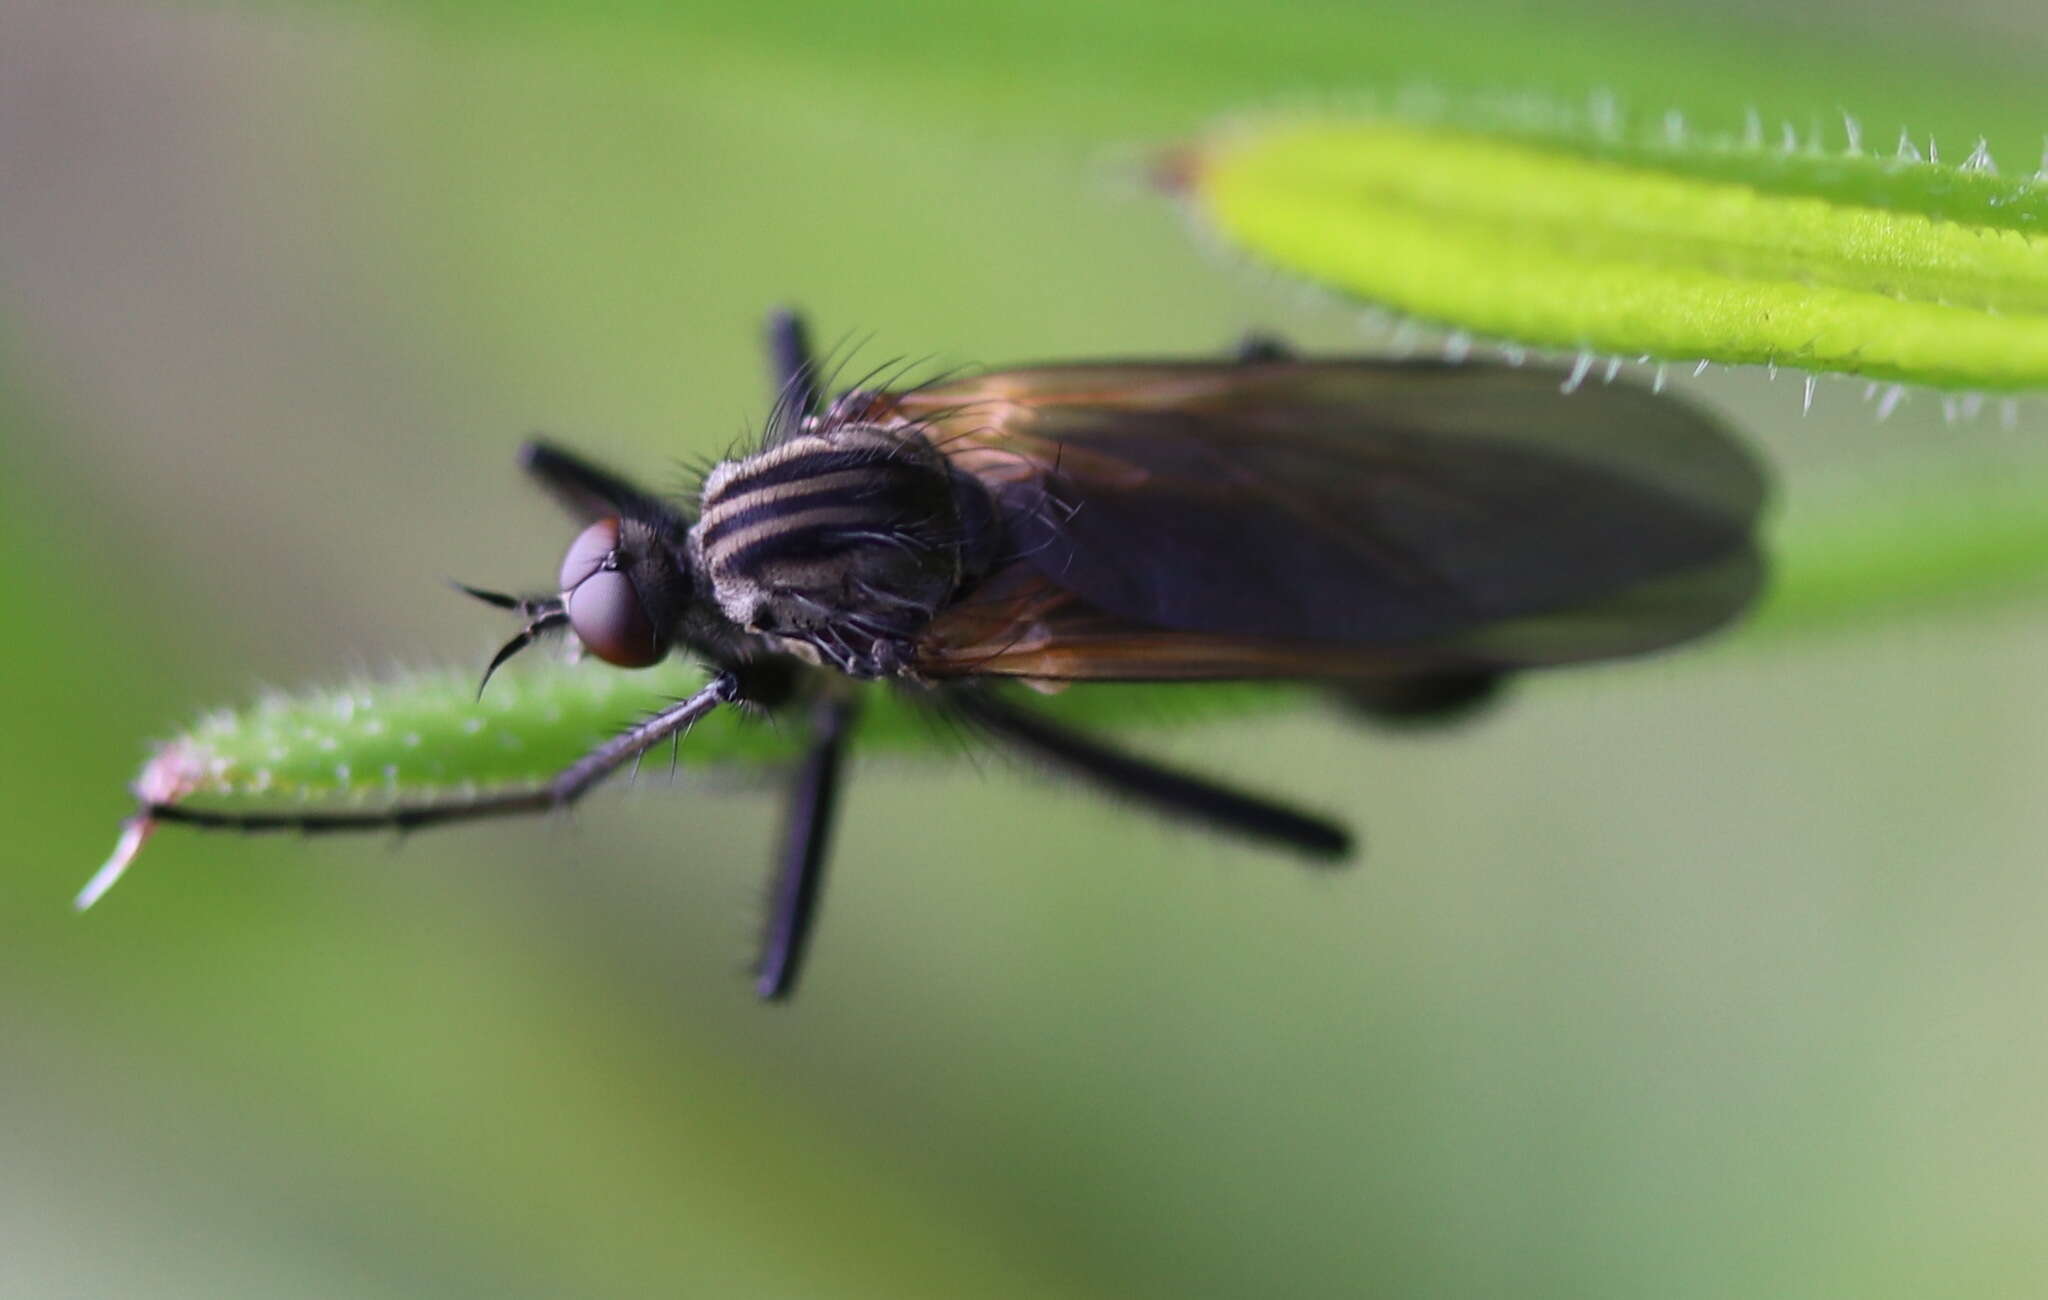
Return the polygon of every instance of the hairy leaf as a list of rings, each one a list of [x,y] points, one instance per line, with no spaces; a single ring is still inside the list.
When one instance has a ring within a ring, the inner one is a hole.
[[[1639,358],[1773,364],[1959,389],[2020,390],[2048,382],[2048,184],[1999,174],[1983,146],[1943,162],[1933,141],[1906,141],[1883,155],[1867,150],[1853,121],[1826,140],[1817,128],[1767,130],[1759,120],[1725,134],[1692,131],[1676,116],[1632,126],[1598,100],[1580,112],[1535,105],[1465,109],[1431,102],[1367,115],[1277,118],[1217,133],[1175,160],[1172,178],[1204,221],[1262,261],[1414,317],[1520,345]]]

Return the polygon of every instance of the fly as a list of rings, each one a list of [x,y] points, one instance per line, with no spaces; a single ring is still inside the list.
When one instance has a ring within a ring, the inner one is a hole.
[[[255,829],[404,827],[558,808],[716,709],[743,706],[784,716],[806,730],[756,973],[759,995],[780,1000],[793,991],[813,925],[847,744],[858,722],[862,681],[906,691],[986,737],[1150,809],[1319,863],[1347,857],[1352,836],[1334,820],[1141,758],[1044,716],[1005,683],[1052,691],[1087,682],[1291,679],[1321,683],[1367,715],[1397,722],[1466,710],[1519,670],[1638,654],[1688,641],[1732,620],[1754,601],[1764,570],[1754,531],[1765,488],[1757,462],[1711,418],[1687,403],[1623,384],[1565,394],[1555,371],[1495,365],[1300,359],[1269,343],[1249,343],[1235,360],[1064,364],[989,372],[895,391],[855,388],[825,403],[800,319],[778,314],[768,330],[779,394],[762,447],[712,468],[693,501],[670,500],[549,441],[527,445],[523,465],[581,524],[550,591],[522,597],[464,588],[521,620],[483,677],[544,634],[564,629],[592,655],[620,668],[646,667],[679,653],[710,668],[709,683],[590,751],[538,790],[360,813],[226,814],[144,797],[129,837],[158,820]]]

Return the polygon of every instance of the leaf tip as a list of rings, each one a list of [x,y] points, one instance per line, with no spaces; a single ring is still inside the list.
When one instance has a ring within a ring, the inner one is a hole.
[[[1176,197],[1185,197],[1197,188],[1202,172],[1202,160],[1200,146],[1194,143],[1183,143],[1161,151],[1151,161],[1148,178],[1156,189]]]
[[[122,878],[158,825],[155,810],[178,801],[198,788],[206,773],[206,761],[190,742],[174,741],[164,745],[144,766],[132,788],[142,807],[122,821],[115,849],[74,898],[73,909],[80,912],[90,909]]]
[[[84,912],[98,902],[119,880],[137,856],[157,825],[154,818],[143,811],[123,820],[116,846],[110,855],[75,897],[72,904],[75,911]]]

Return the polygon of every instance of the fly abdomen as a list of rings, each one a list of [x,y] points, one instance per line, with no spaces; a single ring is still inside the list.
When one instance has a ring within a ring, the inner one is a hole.
[[[828,428],[794,438],[757,456],[718,465],[707,479],[691,543],[695,563],[725,617],[752,631],[809,644],[842,670],[869,677],[894,670],[905,643],[919,634],[967,577],[971,563],[965,520],[987,518],[986,507],[959,497],[982,489],[958,478],[917,433],[856,425]]]

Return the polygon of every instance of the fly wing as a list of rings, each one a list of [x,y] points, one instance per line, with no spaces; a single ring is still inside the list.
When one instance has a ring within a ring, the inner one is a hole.
[[[1377,679],[1479,674],[1616,657],[1658,650],[1714,630],[1747,605],[1761,585],[1762,564],[1752,549],[1693,571],[1636,585],[1607,599],[1549,614],[1510,619],[1430,640],[1374,644],[1179,630],[1146,625],[1103,611],[1022,561],[1000,568],[968,599],[942,612],[918,643],[914,671],[931,678],[1000,675],[1049,681],[1148,681],[1280,678]]]
[[[955,465],[990,488],[1012,549],[1007,564],[932,628],[924,657],[953,671],[1012,671],[1057,677],[1342,676],[1463,664],[1505,668],[1641,652],[1696,635],[1736,615],[1754,597],[1762,574],[1753,534],[1764,486],[1757,464],[1709,417],[1681,402],[1622,385],[1562,393],[1556,373],[1518,368],[1365,362],[1085,365],[997,373],[881,399],[897,417],[918,424]]]

